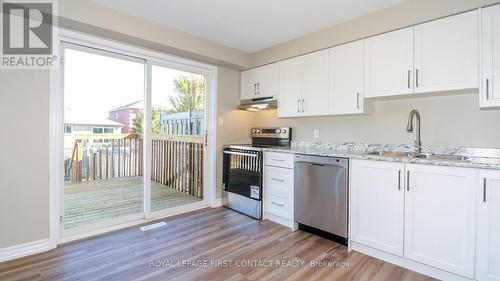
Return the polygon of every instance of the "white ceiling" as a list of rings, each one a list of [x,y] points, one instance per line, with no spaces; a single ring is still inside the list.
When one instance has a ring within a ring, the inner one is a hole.
[[[250,53],[278,44],[369,13],[404,1],[402,0],[166,0],[93,0],[97,2],[125,12],[149,19],[167,26],[187,32],[206,39]]]

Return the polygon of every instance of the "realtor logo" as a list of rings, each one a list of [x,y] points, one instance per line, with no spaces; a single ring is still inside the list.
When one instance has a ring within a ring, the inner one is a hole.
[[[5,68],[44,68],[51,67],[56,58],[52,56],[53,50],[54,1],[35,1],[28,2],[11,0],[13,1],[2,1],[2,37],[1,66]]]

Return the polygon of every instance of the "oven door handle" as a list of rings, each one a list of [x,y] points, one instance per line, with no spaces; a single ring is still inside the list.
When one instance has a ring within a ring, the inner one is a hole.
[[[239,155],[251,157],[258,157],[258,154],[253,154],[240,152],[230,151],[223,151],[224,154]]]

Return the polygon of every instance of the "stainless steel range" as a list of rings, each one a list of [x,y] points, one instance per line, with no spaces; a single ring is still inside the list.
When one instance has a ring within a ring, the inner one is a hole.
[[[287,127],[279,128],[255,128],[251,129],[252,144],[246,144],[226,145],[223,149],[223,170],[222,199],[223,205],[229,208],[243,213],[258,219],[262,219],[262,177],[263,165],[262,148],[267,147],[289,147],[291,138],[291,128]]]

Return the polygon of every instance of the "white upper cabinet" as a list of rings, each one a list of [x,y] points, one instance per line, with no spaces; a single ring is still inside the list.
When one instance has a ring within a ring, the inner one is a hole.
[[[414,51],[414,77],[415,81],[414,86],[414,92],[418,93],[457,90],[461,89],[478,88],[478,72],[479,64],[478,35],[479,31],[478,22],[478,10],[469,12],[433,21],[415,26],[414,31],[415,40]]]
[[[500,80],[500,4],[482,9],[482,66],[481,93],[481,98],[480,103],[482,107],[500,107]]]
[[[250,99],[262,97],[274,96],[279,94],[279,67],[277,63],[241,72],[241,84],[240,99]]]
[[[407,28],[365,39],[364,85],[364,97],[380,97],[413,93],[413,27]]]
[[[257,92],[256,88],[257,82],[256,72],[255,68],[250,70],[244,71],[241,72],[241,80],[240,99],[242,100],[255,98]]]
[[[477,242],[477,279],[481,281],[500,281],[500,172],[488,171],[481,171],[480,176],[480,194],[478,197],[478,214],[477,219],[478,232]]]
[[[276,62],[268,65],[257,68],[257,92],[259,97],[264,97],[275,96],[279,94],[279,66]]]
[[[331,114],[350,114],[363,113],[364,98],[363,91],[363,65],[364,59],[363,40],[358,41],[342,45],[330,49],[331,84],[330,107]]]
[[[398,163],[358,160],[354,160],[352,164],[350,198],[350,214],[351,240],[396,255],[403,256],[404,204],[404,164]]]
[[[303,56],[303,83],[304,89],[302,101],[302,113],[309,116],[320,115],[326,115],[329,113],[330,79],[330,60],[329,58],[330,54],[329,50],[323,50]]]
[[[300,116],[302,115],[303,83],[302,84],[303,79],[302,68],[303,70],[302,56],[290,59],[279,62],[279,84],[280,92],[278,104],[278,117],[287,117]]]
[[[404,257],[454,273],[471,278],[474,274],[475,252],[475,213],[477,186],[477,175],[476,171],[458,168],[408,164],[406,173],[407,181],[405,199],[405,232]]]

